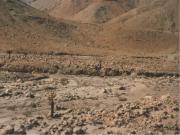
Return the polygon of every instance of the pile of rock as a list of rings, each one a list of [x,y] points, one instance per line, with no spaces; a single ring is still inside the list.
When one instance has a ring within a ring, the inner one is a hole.
[[[0,129],[0,134],[2,135],[13,134],[26,135],[26,130],[24,126],[20,124],[15,124],[17,125],[8,125],[4,126],[4,127],[1,131]]]

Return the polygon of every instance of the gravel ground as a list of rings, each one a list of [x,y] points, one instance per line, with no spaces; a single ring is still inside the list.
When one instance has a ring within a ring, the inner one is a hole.
[[[81,75],[77,76],[73,75],[48,74],[38,73],[25,73],[1,71],[0,76],[0,134],[61,134],[119,134],[123,133],[138,134],[179,134],[179,128],[178,118],[179,108],[179,104],[178,100],[179,96],[179,78],[166,76],[162,77],[149,77],[132,75],[128,76],[127,75],[110,77],[106,76],[102,77],[94,76],[85,76]],[[55,104],[55,109],[54,118],[50,118],[50,107],[48,97],[50,87],[57,94],[54,100]]]

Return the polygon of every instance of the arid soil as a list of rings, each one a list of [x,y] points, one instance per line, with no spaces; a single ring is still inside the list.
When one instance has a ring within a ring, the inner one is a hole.
[[[54,51],[72,54],[89,55],[97,55],[102,56],[106,55],[115,56],[113,55],[149,56],[169,54],[173,54],[178,52],[178,43],[179,39],[178,35],[179,29],[179,19],[178,15],[179,9],[179,0],[97,0],[34,0],[22,0],[28,2],[31,6],[24,3],[20,0],[0,0],[0,52],[5,52],[9,50],[17,51],[22,50],[40,53],[41,52],[47,52]],[[44,9],[48,9],[52,7],[52,4],[54,8],[50,12],[49,10],[41,11],[39,6],[45,6]]]
[[[0,80],[0,134],[76,134],[137,134],[179,134],[179,123],[178,119],[179,109],[179,85],[180,81],[176,70],[177,64],[175,60],[171,59],[162,62],[163,57],[143,58],[122,56],[122,58],[117,58],[113,61],[113,58],[106,57],[106,58],[91,56],[50,55],[45,54],[39,55],[25,54],[11,54],[10,57],[6,54],[1,54],[0,61],[1,61]],[[56,93],[55,102],[55,109],[54,118],[50,118],[50,107],[48,97],[48,92],[50,88]],[[143,73],[137,61],[146,62]],[[157,71],[153,70],[154,65],[157,65]],[[164,67],[159,65],[166,63]],[[130,69],[125,65],[131,65]],[[123,67],[120,63],[124,63]],[[119,66],[117,59],[119,59]]]
[[[179,0],[0,0],[0,135],[15,134],[26,135],[57,135],[64,134],[68,135],[75,134],[136,134],[149,135],[180,134],[179,111],[179,87],[180,81],[179,56]],[[54,100],[54,113],[50,113],[52,104]]]
[[[165,76],[163,75],[179,76],[178,71],[179,71],[178,64],[179,55],[159,56],[155,57],[127,56],[97,56],[83,55],[85,56],[79,55],[73,55],[69,54],[59,53],[52,52],[48,54],[29,54],[24,52],[19,54],[15,53],[9,55],[6,53],[0,53],[0,69],[4,71],[19,72],[26,72],[33,73],[31,72],[42,73],[58,73],[76,75],[82,74],[84,75],[111,76],[115,76],[125,74],[131,75],[132,74],[142,75],[149,76]]]

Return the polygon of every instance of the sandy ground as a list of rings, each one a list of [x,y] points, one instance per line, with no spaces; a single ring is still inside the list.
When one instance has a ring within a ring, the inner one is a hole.
[[[155,77],[131,76],[123,75],[125,76],[109,77],[87,76],[80,75],[78,76],[71,75],[51,74],[39,74],[12,72],[0,71],[0,130],[1,134],[80,134],[119,134],[123,133],[140,134],[158,134],[162,133],[171,134],[179,133],[178,117],[179,109],[178,99],[179,91],[179,78],[175,77]],[[55,103],[55,109],[54,118],[50,118],[49,114],[50,110],[50,107],[47,94],[48,94],[48,88],[53,88],[56,94]]]
[[[180,134],[179,115],[179,89],[180,75],[179,71],[178,32],[178,0],[151,0],[152,2],[144,2],[148,0],[140,0],[136,7],[131,0],[102,0],[97,3],[98,0],[89,0],[85,2],[79,2],[83,0],[62,0],[62,6],[50,2],[52,5],[57,6],[57,16],[55,11],[49,12],[50,15],[33,8],[17,0],[0,0],[0,135],[13,134],[44,135],[75,134],[140,134],[146,135]],[[52,117],[50,117],[50,107],[49,96],[54,92],[54,112]],[[40,0],[40,5],[49,6],[49,1]],[[76,21],[64,20],[68,13],[70,13],[69,17]],[[51,17],[51,15],[62,17],[61,19]],[[62,12],[58,11],[62,8]]]

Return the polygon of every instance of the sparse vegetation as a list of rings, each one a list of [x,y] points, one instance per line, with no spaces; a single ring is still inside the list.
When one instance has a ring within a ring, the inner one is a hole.
[[[6,52],[8,55],[9,60],[11,57],[12,52],[14,51],[11,50],[7,50]]]
[[[80,134],[153,134],[179,134],[180,125],[177,120],[179,115],[179,89],[180,75],[178,67],[179,63],[177,50],[178,42],[178,33],[176,33],[178,24],[178,0],[0,0],[0,135],[15,134],[19,135],[34,134],[57,135],[61,134],[65,135]],[[31,7],[27,4],[32,4]]]
[[[50,117],[53,118],[54,118],[54,112],[55,104],[54,100],[56,96],[55,89],[56,88],[49,88],[51,87],[47,88],[47,94],[50,106]]]

